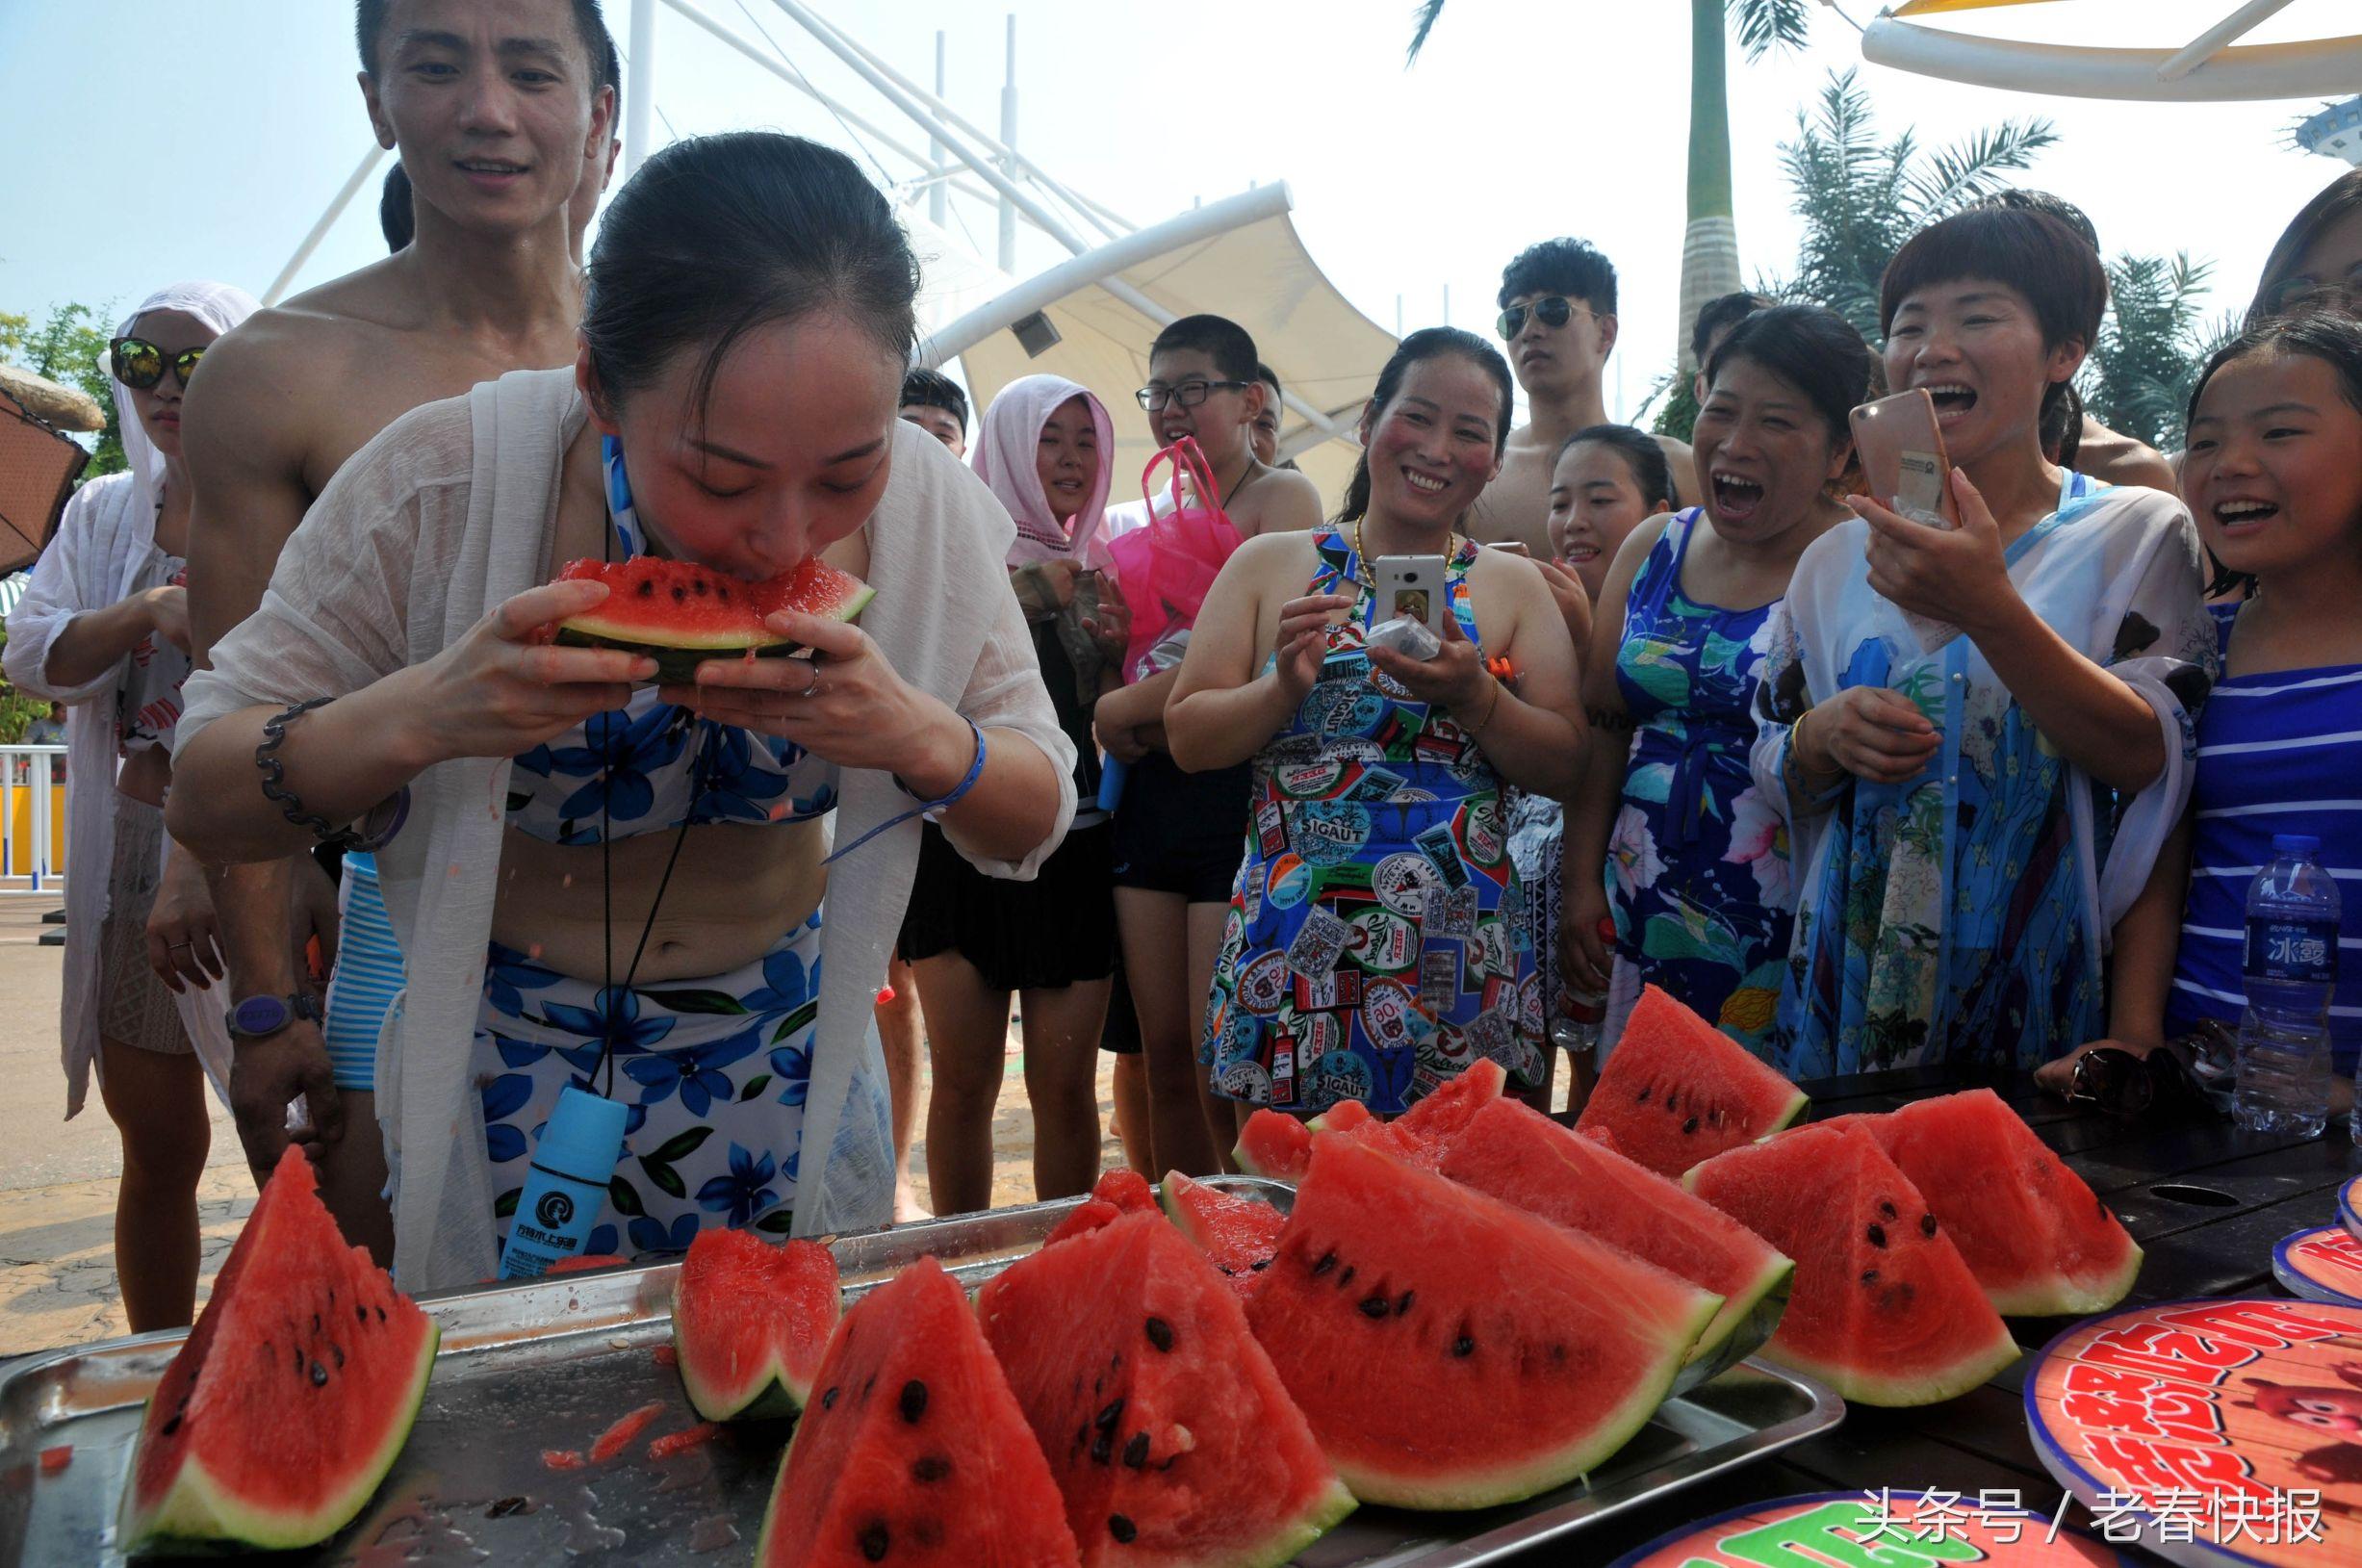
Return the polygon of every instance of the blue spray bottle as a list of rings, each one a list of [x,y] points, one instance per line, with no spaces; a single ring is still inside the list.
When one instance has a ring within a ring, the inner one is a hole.
[[[529,1174],[521,1195],[501,1259],[501,1279],[530,1278],[544,1274],[553,1264],[583,1253],[585,1242],[606,1204],[609,1183],[622,1153],[629,1107],[570,1083],[564,1088],[533,1151]]]

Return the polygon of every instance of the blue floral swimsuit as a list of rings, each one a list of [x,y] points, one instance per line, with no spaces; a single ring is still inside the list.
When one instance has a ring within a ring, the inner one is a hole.
[[[588,1239],[586,1251],[637,1253],[682,1250],[702,1226],[727,1225],[784,1234],[790,1223],[819,990],[821,914],[816,912],[756,962],[726,975],[606,987],[554,971],[529,955],[492,943],[475,1041],[474,1070],[481,1094],[499,1232],[503,1240],[543,1125],[567,1083],[603,1090],[602,1050],[612,1045],[614,1094],[632,1106],[606,1212]],[[620,707],[516,758],[506,807],[510,826],[549,842],[575,846],[713,822],[807,822],[835,806],[834,768],[783,740],[697,718],[643,687]],[[647,551],[613,441],[605,444],[609,508],[624,554]],[[614,932],[619,963],[627,964],[636,932]]]

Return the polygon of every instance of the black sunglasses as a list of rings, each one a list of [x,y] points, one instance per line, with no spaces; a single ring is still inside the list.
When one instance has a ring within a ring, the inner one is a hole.
[[[1544,326],[1554,330],[1565,326],[1578,309],[1597,320],[1598,313],[1586,306],[1578,306],[1564,296],[1549,296],[1535,300],[1529,305],[1515,305],[1505,308],[1497,319],[1497,332],[1505,341],[1513,341],[1524,329],[1529,317],[1538,319]]]
[[[2158,1048],[2142,1057],[2111,1045],[2088,1051],[2077,1058],[2067,1101],[2089,1103],[2111,1117],[2175,1120],[2211,1118],[2212,1106],[2189,1066],[2171,1049]]]
[[[1232,379],[1214,380],[1189,379],[1168,387],[1154,382],[1136,391],[1136,398],[1143,411],[1158,412],[1173,402],[1186,409],[1200,406],[1215,390],[1240,390],[1249,386],[1248,382]]]
[[[133,390],[149,390],[159,385],[168,368],[185,391],[195,368],[207,350],[205,347],[191,347],[168,356],[160,347],[138,338],[126,337],[111,341],[111,368],[115,378]]]

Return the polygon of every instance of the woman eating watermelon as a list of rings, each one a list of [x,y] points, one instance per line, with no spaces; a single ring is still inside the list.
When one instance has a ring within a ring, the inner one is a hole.
[[[1000,584],[1013,525],[979,482],[896,409],[914,327],[915,262],[887,204],[843,155],[793,137],[747,133],[680,142],[654,156],[610,205],[589,266],[580,359],[573,372],[518,373],[402,418],[337,475],[289,546],[263,608],[217,647],[181,727],[173,832],[209,861],[275,859],[320,837],[375,842],[412,978],[384,1039],[379,1089],[394,1176],[398,1271],[413,1291],[488,1277],[556,1096],[569,1085],[629,1102],[624,1151],[587,1251],[679,1249],[704,1225],[814,1234],[883,1224],[893,1197],[886,1093],[870,1008],[911,884],[923,812],[979,870],[1024,880],[1059,843],[1074,809],[1073,752],[1047,702],[1020,608]],[[829,813],[843,874],[830,877]]]
[[[1235,1101],[1310,1114],[1350,1097],[1380,1114],[1399,1113],[1483,1055],[1539,1082],[1541,1010],[1532,953],[1517,943],[1524,891],[1505,851],[1504,784],[1562,798],[1573,786],[1581,735],[1572,640],[1548,584],[1531,561],[1469,542],[1458,524],[1498,470],[1510,420],[1513,382],[1500,352],[1465,332],[1434,327],[1409,335],[1384,368],[1360,423],[1365,451],[1332,527],[1250,538],[1227,561],[1201,609],[1165,720],[1174,761],[1193,772],[1254,760],[1247,836],[1208,1008],[1203,1049],[1217,1091]],[[1378,610],[1377,582],[1393,556],[1429,572],[1427,607],[1442,642],[1424,662],[1372,636],[1395,612]]]

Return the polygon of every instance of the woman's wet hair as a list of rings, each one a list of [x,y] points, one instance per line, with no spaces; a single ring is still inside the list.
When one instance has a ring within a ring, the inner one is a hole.
[[[2362,167],[2343,173],[2306,203],[2290,222],[2267,258],[2249,312],[2248,323],[2255,324],[2273,312],[2277,293],[2288,280],[2299,257],[2323,231],[2362,208]]]
[[[1728,367],[1739,359],[1749,360],[1802,393],[1827,427],[1832,446],[1850,442],[1851,411],[1880,391],[1879,358],[1850,321],[1831,309],[1811,304],[1782,304],[1744,317],[1720,345],[1706,368],[1710,400],[1714,385]]]
[[[1397,398],[1411,368],[1425,361],[1455,355],[1478,367],[1494,381],[1500,393],[1500,407],[1494,429],[1496,458],[1504,450],[1512,416],[1515,383],[1507,362],[1491,343],[1457,328],[1439,326],[1417,330],[1403,338],[1380,373],[1368,404],[1368,417],[1374,424]],[[1335,521],[1342,524],[1355,523],[1367,514],[1371,493],[1371,476],[1366,449],[1359,456]]]
[[[1578,430],[1563,443],[1553,460],[1553,470],[1575,446],[1589,443],[1607,447],[1622,459],[1645,505],[1656,507],[1671,504],[1673,494],[1669,463],[1663,449],[1653,436],[1629,424],[1602,424]]]
[[[915,342],[918,266],[887,200],[846,155],[813,141],[771,132],[735,132],[673,142],[649,158],[609,203],[589,260],[582,334],[603,398],[612,410],[655,380],[684,351],[703,356],[693,400],[702,411],[720,365],[740,337],[762,326],[832,311],[872,338],[885,357],[906,362]]]
[[[1979,205],[1923,228],[1897,252],[1881,280],[1879,323],[1882,335],[1891,334],[1893,320],[1905,299],[1930,287],[1971,278],[1998,282],[2020,294],[2033,307],[2047,351],[2074,342],[2088,349],[2095,345],[2108,299],[2108,279],[2098,252],[2073,225],[2041,209]],[[2067,382],[2059,380],[2047,388],[2041,406],[2046,415],[2067,396]]]

